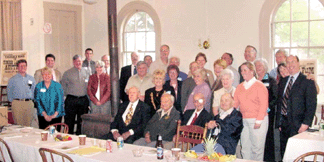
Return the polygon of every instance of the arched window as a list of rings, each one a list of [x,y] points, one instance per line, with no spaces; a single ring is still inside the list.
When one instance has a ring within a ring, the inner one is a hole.
[[[160,21],[156,12],[151,5],[145,2],[139,1],[133,1],[125,5],[119,12],[117,18],[117,28],[119,48],[119,60],[122,60],[118,63],[122,66],[131,64],[131,52],[137,52],[139,56],[139,60],[143,60],[145,55],[151,55],[153,60],[158,57],[157,55],[161,44],[161,26]]]
[[[154,23],[151,17],[145,12],[135,12],[129,19],[125,25],[123,36],[123,44],[124,42],[123,50],[124,58],[126,64],[131,64],[131,59],[130,54],[135,51],[139,55],[139,59],[142,61],[145,55],[150,55],[154,60],[155,58],[155,36]]]
[[[322,2],[318,0],[282,0],[276,11],[272,16],[271,29],[271,52],[274,56],[275,51],[279,49],[284,49],[290,54],[297,55],[301,59],[317,59],[317,82],[320,88],[324,87],[324,29],[324,8]],[[324,98],[324,89],[322,89],[320,94],[318,97],[318,101]]]

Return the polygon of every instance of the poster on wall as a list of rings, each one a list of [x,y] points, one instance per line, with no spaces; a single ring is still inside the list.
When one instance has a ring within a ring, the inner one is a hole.
[[[10,78],[16,74],[18,70],[17,69],[16,63],[18,60],[23,59],[27,60],[27,55],[28,55],[27,51],[2,51],[1,54],[1,59],[0,57],[1,62],[0,67],[1,65],[0,78],[0,84],[3,85],[7,85]]]
[[[300,70],[304,75],[314,78],[316,81],[317,79],[317,60],[315,59],[301,59],[300,62]]]

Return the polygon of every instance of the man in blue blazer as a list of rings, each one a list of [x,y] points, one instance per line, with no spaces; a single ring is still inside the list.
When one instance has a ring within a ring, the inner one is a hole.
[[[277,106],[278,110],[276,120],[277,118],[276,126],[280,132],[280,136],[281,154],[283,158],[288,138],[305,131],[310,127],[315,114],[317,102],[317,93],[314,81],[306,78],[306,76],[301,73],[300,70],[299,57],[291,55],[287,59],[287,66],[290,76],[289,76],[280,80],[278,87],[278,95]]]

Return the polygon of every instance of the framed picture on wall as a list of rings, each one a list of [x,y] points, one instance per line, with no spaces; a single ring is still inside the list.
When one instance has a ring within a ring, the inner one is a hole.
[[[300,62],[300,69],[301,73],[302,73],[307,76],[309,75],[315,79],[316,82],[317,78],[317,60],[315,59],[301,59]]]
[[[7,85],[10,78],[16,74],[18,70],[17,69],[16,62],[21,59],[23,59],[27,60],[28,51],[2,51],[1,54],[1,59],[0,57],[1,62],[0,67],[1,65],[0,78],[0,84],[3,85]]]

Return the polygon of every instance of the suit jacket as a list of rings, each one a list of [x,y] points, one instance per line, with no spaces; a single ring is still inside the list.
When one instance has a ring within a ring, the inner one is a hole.
[[[148,105],[143,102],[139,100],[132,118],[131,122],[126,126],[124,121],[123,120],[122,116],[126,109],[129,103],[129,101],[125,102],[120,105],[116,116],[110,126],[112,130],[113,129],[117,129],[120,134],[122,134],[130,130],[131,128],[134,132],[134,136],[135,138],[134,140],[138,139],[142,137],[143,137],[145,127],[150,118],[149,113],[150,115],[150,109]]]
[[[161,111],[157,111],[148,123],[144,133],[145,135],[148,131],[150,134],[150,140],[152,141],[156,141],[157,139],[156,140],[157,135],[161,135],[163,140],[166,141],[172,141],[173,136],[176,134],[177,124],[177,122],[180,118],[180,113],[173,107],[171,110],[170,115],[168,116],[164,116],[160,119],[161,114],[162,112]]]
[[[109,99],[110,100],[111,91],[110,84],[110,77],[105,73],[103,73],[99,76],[100,80],[100,100],[102,104],[106,103]],[[96,97],[96,95],[98,87],[98,79],[97,74],[94,74],[90,76],[89,79],[87,90],[88,95],[90,100],[94,103],[98,102],[98,100]]]
[[[204,109],[202,111],[197,118],[193,125],[196,125],[204,128],[206,123],[210,121],[212,119],[212,115],[209,113]],[[186,125],[194,112],[196,111],[194,110],[187,110],[184,114],[182,120],[181,125]]]
[[[91,71],[91,75],[94,74],[95,74],[96,70],[95,66],[95,62],[91,60],[90,63]],[[82,67],[88,67],[89,65],[88,66],[88,61],[86,60],[84,60],[82,64]],[[89,75],[90,77],[90,74]]]
[[[311,126],[314,115],[316,110],[317,100],[317,93],[314,81],[306,78],[301,72],[293,84],[288,98],[287,105],[287,118],[290,128],[290,135],[292,136],[298,133],[299,127],[300,129],[301,124],[305,124]],[[289,76],[281,79],[278,86],[278,94],[277,107],[278,109],[277,114],[277,118],[276,127],[280,127],[281,123],[281,117],[282,119],[281,110],[283,97],[285,86],[289,79]]]
[[[35,78],[36,84],[42,81],[43,81],[42,75],[41,72],[42,69],[39,69],[35,71],[34,78]],[[60,83],[61,79],[62,79],[62,75],[61,75],[60,71],[59,71],[56,69],[54,69],[56,80],[56,82]]]
[[[177,110],[181,113],[182,112],[181,105],[181,95],[182,85],[182,81],[177,80],[179,81],[177,81],[178,85],[177,96],[175,97],[175,101],[174,105],[176,109]],[[174,88],[170,85],[170,80],[169,80],[165,82],[164,87],[168,88],[172,88],[170,87]]]
[[[243,128],[243,121],[241,112],[237,111],[234,107],[234,109],[231,114],[230,114],[223,119],[223,120],[219,118],[221,114],[215,115],[214,119],[220,126],[221,130],[218,136],[218,138],[217,142],[222,145],[226,153],[226,154],[230,154],[235,155],[236,149],[237,144],[240,138],[241,133]],[[208,135],[216,129],[212,129],[208,131]]]
[[[188,77],[183,83],[181,91],[181,108],[182,108],[181,112],[183,112],[184,109],[187,104],[188,100],[189,97],[193,90],[196,86],[196,84],[193,79],[192,77]]]
[[[131,71],[131,65],[127,65],[129,66],[125,66],[121,68],[120,84],[120,97],[123,102],[128,101],[129,101],[128,96],[125,92],[125,88],[127,84],[128,80],[131,76],[132,72]]]

